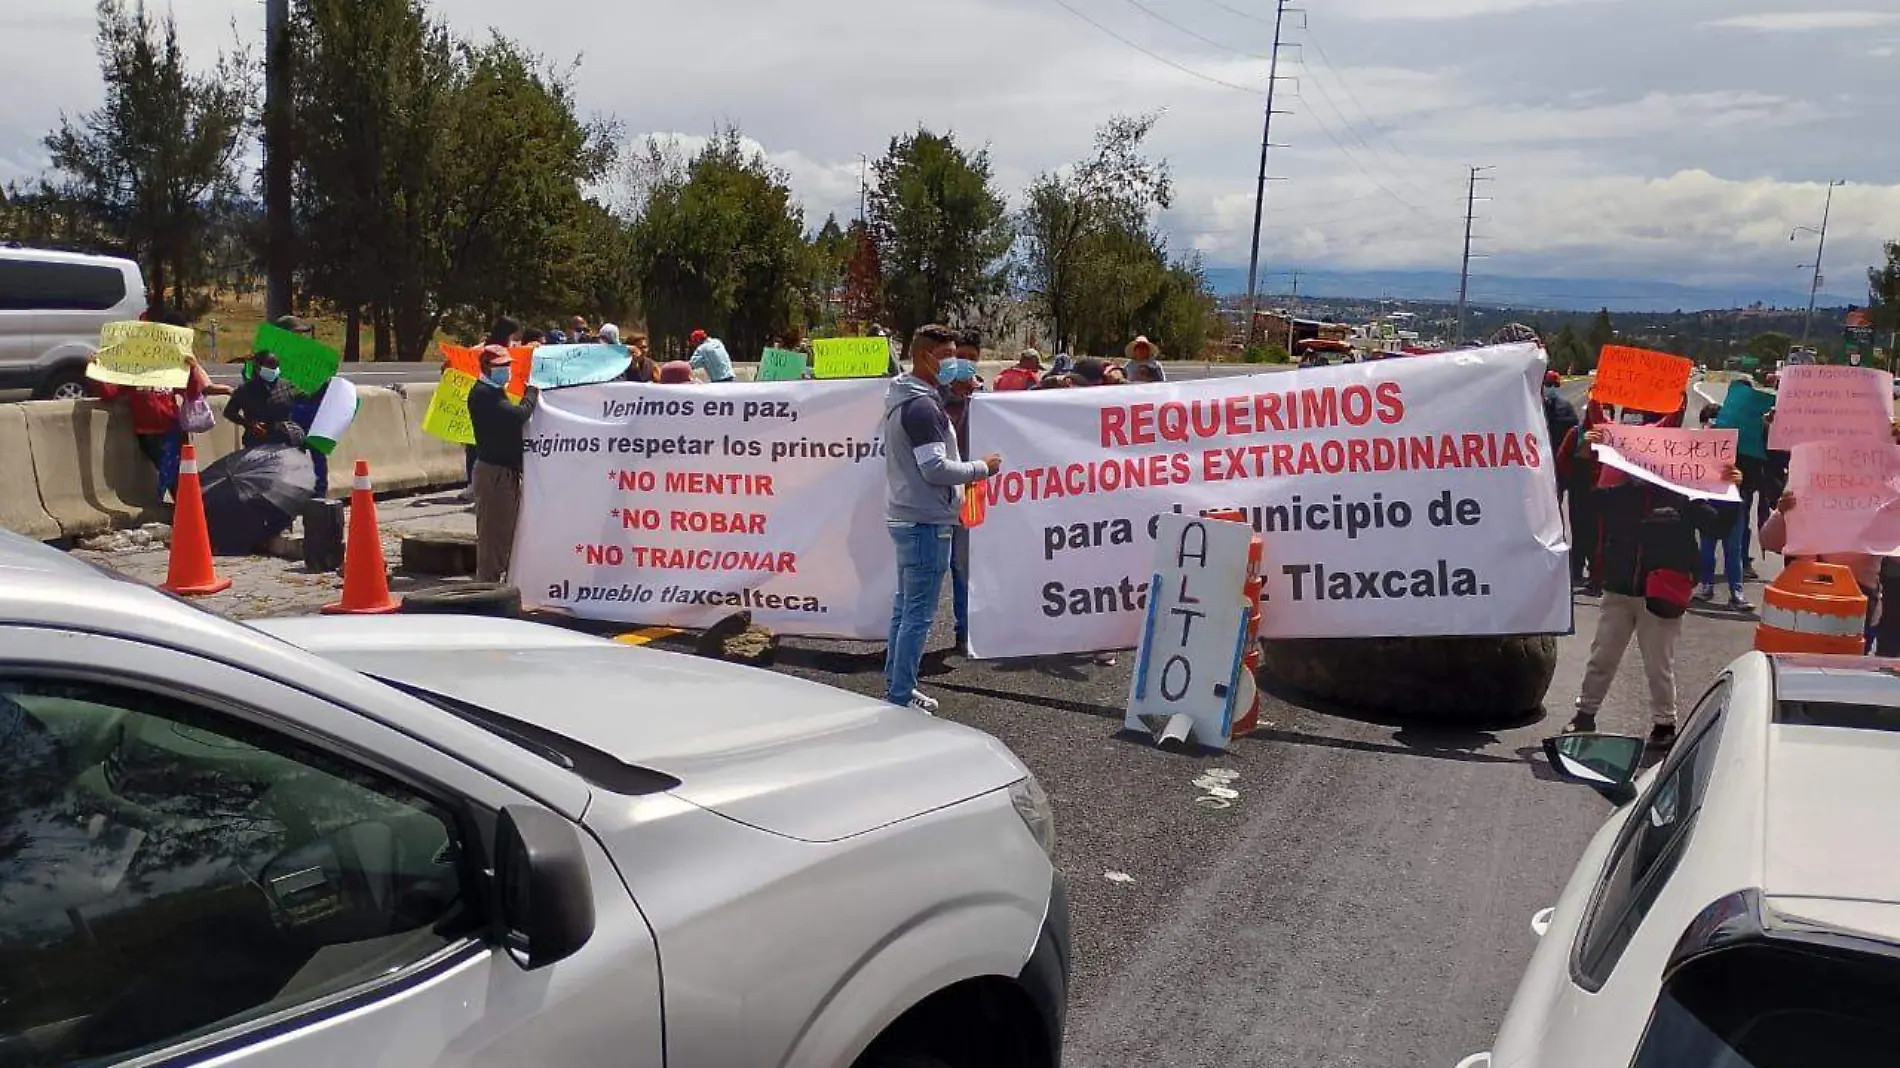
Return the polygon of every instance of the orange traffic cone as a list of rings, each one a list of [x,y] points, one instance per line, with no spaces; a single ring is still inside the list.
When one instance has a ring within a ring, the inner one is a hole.
[[[401,603],[390,596],[384,555],[381,543],[368,462],[359,458],[356,464],[345,553],[343,594],[340,601],[322,607],[323,614],[385,614],[397,611]]]
[[[195,447],[188,442],[182,444],[177,481],[174,494],[175,505],[168,576],[162,588],[175,594],[193,596],[216,594],[230,588],[232,581],[216,573],[210,545]]]

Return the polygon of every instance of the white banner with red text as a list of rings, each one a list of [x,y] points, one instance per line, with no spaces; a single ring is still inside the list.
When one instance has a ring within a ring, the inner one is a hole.
[[[977,657],[1012,657],[1134,647],[1146,614],[1154,518],[1161,512],[1240,508],[1264,538],[1266,584],[1261,632],[1268,638],[1562,634],[1572,627],[1568,548],[1558,508],[1540,392],[1546,360],[1535,345],[1515,345],[1294,372],[1154,385],[979,395],[971,405],[969,453],[1003,455],[1004,471],[983,485],[985,518],[971,533],[971,646]]]
[[[885,467],[879,431],[886,380],[828,383],[784,382],[708,386],[609,384],[544,391],[528,426],[524,493],[510,576],[528,604],[565,610],[586,618],[701,628],[744,608],[758,625],[782,634],[882,640],[888,634],[895,584],[894,550],[883,519]]]

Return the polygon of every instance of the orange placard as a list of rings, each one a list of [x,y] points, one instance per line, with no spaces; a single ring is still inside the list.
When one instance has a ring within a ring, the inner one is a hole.
[[[1590,396],[1595,402],[1653,413],[1673,413],[1683,406],[1694,363],[1685,357],[1631,347],[1609,345],[1602,349]]]
[[[445,368],[456,370],[479,380],[482,376],[479,355],[481,348],[442,343],[440,347],[443,354]],[[512,358],[510,383],[508,390],[510,395],[520,399],[525,393],[531,372],[534,346],[511,346],[510,351]]]

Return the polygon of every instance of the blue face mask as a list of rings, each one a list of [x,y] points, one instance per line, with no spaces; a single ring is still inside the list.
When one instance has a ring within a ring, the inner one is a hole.
[[[263,381],[267,383],[273,383],[277,381],[280,375],[280,370],[277,368],[268,367],[258,368],[258,377]]]
[[[975,367],[973,363],[959,358],[953,358],[941,362],[938,374],[939,384],[947,386],[959,381],[974,381]]]
[[[508,366],[491,368],[484,376],[488,382],[498,387],[505,387],[509,384],[511,376],[511,370]]]

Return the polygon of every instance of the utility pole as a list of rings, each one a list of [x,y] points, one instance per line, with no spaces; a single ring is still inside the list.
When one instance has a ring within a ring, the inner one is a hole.
[[[1821,227],[1817,230],[1811,227],[1797,227],[1791,232],[1790,240],[1794,241],[1802,231],[1818,234],[1818,242],[1815,260],[1812,266],[1812,278],[1809,299],[1800,346],[1805,350],[1808,344],[1819,287],[1823,280],[1823,264],[1827,231],[1831,214],[1832,191],[1847,184],[1844,180],[1829,181]]]
[[[868,189],[868,156],[860,154],[861,167],[860,172],[860,206],[858,216],[858,220],[862,225],[866,220]]]
[[[1259,259],[1265,197],[1268,180],[1268,160],[1271,143],[1271,122],[1275,114],[1286,114],[1274,110],[1275,88],[1280,77],[1277,73],[1284,19],[1290,9],[1287,0],[1277,0],[1264,119],[1252,236],[1244,334],[1246,344],[1253,340],[1256,308]]]
[[[1300,271],[1296,269],[1290,272],[1292,280],[1288,317],[1288,341],[1286,351],[1291,358],[1295,343]]]
[[[266,220],[266,318],[271,321],[290,313],[295,235],[292,208],[292,155],[290,147],[290,97],[289,0],[265,0],[266,54],[266,86],[263,172]]]
[[[1459,300],[1454,344],[1462,344],[1465,339],[1465,328],[1468,293],[1469,268],[1472,257],[1473,226],[1475,218],[1475,205],[1481,200],[1491,199],[1476,197],[1476,186],[1479,181],[1492,181],[1487,177],[1482,177],[1481,172],[1495,169],[1488,166],[1470,166],[1469,171],[1468,199]]]

